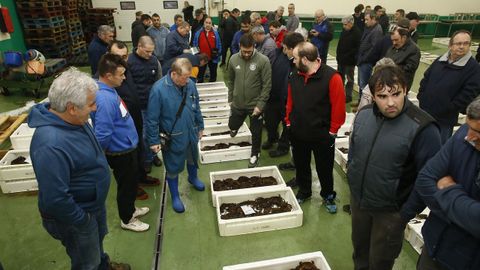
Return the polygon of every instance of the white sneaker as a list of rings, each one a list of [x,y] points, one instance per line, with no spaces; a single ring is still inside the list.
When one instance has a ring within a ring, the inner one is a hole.
[[[149,208],[147,207],[135,207],[135,211],[132,215],[132,218],[135,218],[140,217],[145,215],[149,212]]]
[[[254,155],[250,157],[249,161],[248,168],[254,168],[258,166],[259,159],[259,155]]]
[[[124,229],[133,231],[137,232],[141,232],[145,231],[149,229],[149,224],[143,222],[136,218],[133,218],[132,216],[132,218],[128,224],[124,224],[122,220],[121,223],[121,227]]]

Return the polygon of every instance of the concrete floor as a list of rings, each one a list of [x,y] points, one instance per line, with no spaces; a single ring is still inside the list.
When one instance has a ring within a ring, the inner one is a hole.
[[[210,188],[203,192],[195,191],[188,183],[184,172],[180,177],[180,189],[182,198],[186,206],[185,214],[175,214],[170,206],[169,195],[164,216],[163,245],[160,260],[160,269],[198,269],[212,270],[227,265],[274,258],[314,251],[322,251],[332,269],[352,269],[352,247],[350,237],[351,231],[350,216],[341,210],[341,206],[348,204],[349,192],[344,174],[339,167],[334,167],[335,189],[338,194],[339,213],[330,215],[321,205],[318,180],[314,171],[314,197],[301,206],[304,212],[303,226],[299,228],[231,237],[219,237],[215,211],[211,204]],[[62,245],[48,235],[42,227],[37,207],[37,194],[20,194],[10,195],[0,194],[0,261],[6,269],[69,269],[69,260]],[[109,233],[104,242],[104,247],[113,260],[131,263],[133,269],[151,269],[153,264],[157,222],[162,193],[162,186],[146,189],[150,197],[147,201],[137,201],[137,206],[149,206],[152,212],[141,219],[151,225],[151,229],[144,233],[135,233],[122,230],[116,208],[115,197],[116,189],[113,181],[107,201]],[[248,160],[202,165],[198,175],[206,184],[209,180],[209,172],[247,167]],[[12,95],[8,97],[0,96],[0,112],[6,111],[22,106],[24,102],[34,98],[24,95],[23,91],[12,91]],[[393,269],[414,269],[418,255],[408,243],[404,242],[403,250]],[[260,160],[260,166],[273,165],[288,161],[289,157],[273,159],[263,150]],[[427,40],[421,40],[420,45],[423,50],[439,54],[447,50],[433,45]],[[412,90],[416,91],[427,65],[421,63]],[[152,175],[161,178],[164,172],[163,168],[154,168]],[[294,176],[293,171],[282,172],[285,181]],[[219,80],[223,79],[223,70],[219,68]],[[329,50],[335,52],[336,40]]]

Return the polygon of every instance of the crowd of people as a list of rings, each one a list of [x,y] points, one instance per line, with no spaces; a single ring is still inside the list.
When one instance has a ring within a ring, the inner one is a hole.
[[[164,166],[173,210],[178,213],[186,211],[179,189],[179,174],[187,167],[189,183],[198,191],[205,191],[205,184],[198,177],[198,141],[202,138],[204,126],[196,83],[216,81],[218,65],[225,67],[225,80],[231,112],[227,123],[233,138],[248,116],[252,133],[252,148],[248,168],[259,166],[261,148],[274,158],[292,153],[291,162],[279,164],[280,169],[292,169],[297,172],[287,185],[298,188],[296,199],[301,204],[313,196],[311,158],[313,153],[323,205],[330,214],[337,213],[333,174],[335,141],[346,116],[346,104],[354,102],[354,69],[358,69],[359,106],[350,136],[347,177],[351,198],[353,260],[355,269],[392,269],[402,247],[405,226],[409,220],[428,206],[431,211],[423,229],[425,245],[418,261],[417,270],[480,269],[480,98],[480,64],[471,56],[471,33],[461,29],[451,36],[447,52],[434,61],[423,75],[418,89],[412,88],[420,57],[417,28],[420,18],[415,11],[396,10],[393,22],[389,21],[385,8],[357,5],[353,14],[342,18],[343,27],[336,50],[337,70],[327,65],[328,46],[334,37],[333,27],[323,9],[315,10],[311,30],[302,29],[293,3],[288,5],[288,16],[284,18],[284,7],[280,6],[263,17],[257,12],[224,9],[217,27],[202,7],[196,10],[186,0],[182,14],[175,14],[173,26],[163,25],[158,14],[148,15],[137,11],[131,34],[133,50],[129,55],[126,43],[114,39],[114,28],[101,25],[88,50],[92,75],[71,68],[55,79],[49,90],[49,103],[35,105],[29,116],[29,126],[36,128],[30,151],[39,186],[39,208],[44,228],[65,246],[74,269],[131,269],[127,264],[111,262],[103,249],[103,240],[107,232],[105,202],[110,184],[110,167],[117,184],[116,199],[121,228],[137,232],[147,231],[150,226],[139,219],[149,212],[149,208],[135,206],[136,199],[147,199],[148,195],[140,186],[160,185],[159,179],[151,176],[152,166]],[[466,123],[452,136],[459,113],[466,114]],[[407,97],[410,90],[418,93],[419,106],[414,105]],[[262,144],[263,126],[267,132],[266,141]]]

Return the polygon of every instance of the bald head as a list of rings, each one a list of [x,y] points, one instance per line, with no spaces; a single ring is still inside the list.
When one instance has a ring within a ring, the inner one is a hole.
[[[321,9],[319,9],[315,11],[315,21],[318,23],[322,22],[325,18],[325,14],[323,10]]]
[[[153,39],[149,36],[143,36],[139,38],[138,46],[145,47],[145,46],[150,45],[154,46],[154,42]]]

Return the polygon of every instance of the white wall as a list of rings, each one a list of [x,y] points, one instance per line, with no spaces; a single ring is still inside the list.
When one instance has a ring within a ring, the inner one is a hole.
[[[160,15],[162,23],[168,23],[169,25],[173,24],[173,18],[175,14],[179,14],[183,15],[182,11],[184,4],[184,0],[178,0],[178,9],[169,9],[167,10],[163,9],[163,1],[141,0],[135,1],[136,6],[136,10],[120,10],[120,1],[110,0],[92,0],[92,6],[98,8],[102,7],[109,8],[116,8],[116,12],[114,14],[115,23],[117,30],[117,38],[120,40],[130,41],[131,24],[135,19],[135,11],[143,11],[143,13],[151,15],[155,13]],[[196,9],[205,5],[204,0],[188,0],[190,4]]]
[[[360,3],[374,7],[377,4],[386,8],[388,14],[394,13],[396,9],[403,8],[406,12],[413,11],[420,13],[428,13],[442,15],[447,15],[460,12],[467,12],[480,13],[480,1],[476,0],[419,0],[415,1],[411,0],[407,1],[377,0],[363,0],[365,1],[351,0],[346,1],[338,0],[280,0],[276,1],[240,0],[226,0],[225,8],[232,9],[235,7],[242,11],[247,9],[254,10],[275,10],[277,6],[282,5],[286,8],[289,3],[296,3],[296,14],[313,14],[316,9],[323,9],[327,15],[343,15],[352,14],[354,7]],[[287,16],[287,9],[283,15]]]

